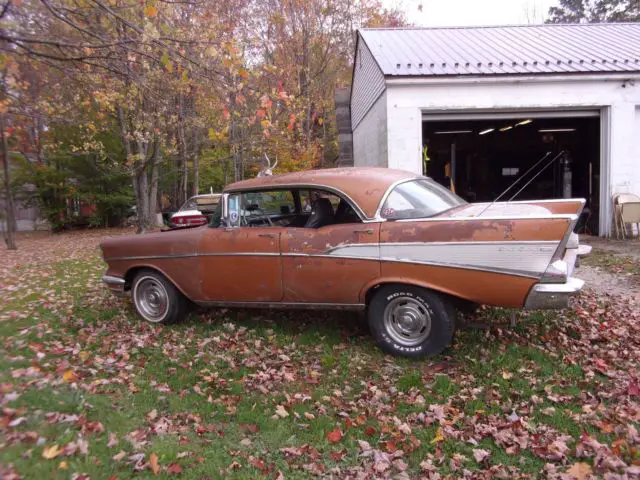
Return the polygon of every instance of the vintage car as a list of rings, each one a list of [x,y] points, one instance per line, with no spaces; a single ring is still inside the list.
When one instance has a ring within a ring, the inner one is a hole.
[[[197,195],[190,198],[184,203],[178,211],[171,216],[168,222],[168,226],[173,229],[187,228],[192,227],[205,225],[209,223],[216,210],[222,196],[220,193],[207,194]]]
[[[437,354],[453,340],[457,307],[479,304],[528,309],[566,308],[569,297],[580,291],[584,282],[572,276],[578,256],[588,253],[591,248],[580,244],[573,230],[585,202],[581,199],[469,204],[431,179],[404,171],[379,168],[344,168],[315,170],[250,179],[230,185],[224,190],[219,212],[207,227],[107,239],[100,245],[108,268],[103,280],[115,294],[130,293],[138,313],[147,321],[164,324],[182,319],[191,303],[207,307],[249,307],[366,310],[370,329],[381,348],[393,354],[414,357]]]

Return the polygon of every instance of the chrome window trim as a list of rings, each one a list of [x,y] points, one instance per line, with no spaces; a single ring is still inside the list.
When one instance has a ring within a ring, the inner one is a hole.
[[[388,221],[388,219],[383,218],[381,215],[381,211],[383,206],[391,192],[399,185],[405,183],[412,181],[415,181],[419,179],[425,178],[429,179],[429,177],[423,176],[417,176],[413,178],[399,180],[391,184],[387,189],[383,195],[379,203],[375,213],[374,218],[378,221]]]
[[[272,185],[261,187],[257,187],[246,189],[241,188],[225,190],[223,194],[227,194],[227,198],[230,193],[236,194],[239,193],[243,193],[265,191],[272,191],[292,189],[303,189],[326,190],[345,199],[350,205],[352,207],[363,223],[368,220],[370,221],[375,219],[367,216],[357,203],[347,194],[343,191],[337,188],[324,184],[315,184],[298,183],[294,184],[284,184]]]

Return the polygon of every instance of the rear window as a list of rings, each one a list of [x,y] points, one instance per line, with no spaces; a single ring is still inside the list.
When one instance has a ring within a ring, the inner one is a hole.
[[[383,205],[380,213],[383,218],[392,220],[401,219],[423,218],[433,216],[455,207],[466,203],[462,198],[430,179],[426,178],[402,183],[392,190]]]

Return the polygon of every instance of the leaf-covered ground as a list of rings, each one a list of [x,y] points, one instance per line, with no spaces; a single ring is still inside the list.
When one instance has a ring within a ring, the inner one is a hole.
[[[104,267],[96,247],[101,237],[122,231],[97,231],[21,238],[19,253],[0,251],[0,478],[127,478],[134,477],[235,478],[508,478],[636,478],[640,476],[639,394],[640,307],[624,297],[584,293],[568,312],[520,314],[516,328],[509,327],[508,312],[484,308],[472,321],[489,325],[489,329],[460,328],[453,347],[439,358],[416,362],[386,357],[374,346],[362,317],[355,314],[228,310],[197,312],[180,325],[152,326],[137,318],[128,300],[112,298],[99,283]]]

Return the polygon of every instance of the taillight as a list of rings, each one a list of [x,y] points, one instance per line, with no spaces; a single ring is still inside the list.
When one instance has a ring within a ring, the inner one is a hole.
[[[202,215],[194,215],[192,216],[181,217],[182,222],[181,223],[182,225],[195,226],[199,226],[207,224],[207,220],[206,216]]]

